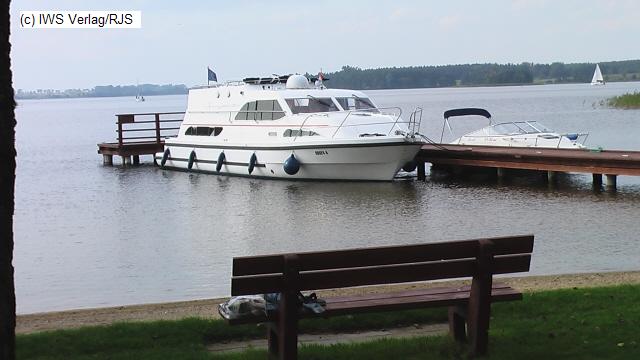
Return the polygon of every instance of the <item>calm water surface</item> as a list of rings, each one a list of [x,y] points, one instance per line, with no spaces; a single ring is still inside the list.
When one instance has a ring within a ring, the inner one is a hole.
[[[115,138],[115,113],[184,110],[187,96],[149,97],[145,104],[126,98],[21,101],[17,110],[18,167],[16,188],[15,243],[16,290],[19,313],[205,298],[228,295],[232,256],[423,242],[528,233],[537,235],[531,274],[547,274],[640,269],[640,240],[638,236],[640,212],[640,178],[619,177],[617,193],[593,193],[590,175],[571,174],[560,177],[557,187],[550,188],[538,179],[519,177],[500,185],[490,180],[448,180],[430,176],[427,182],[355,183],[297,182],[236,178],[165,171],[152,166],[148,157],[145,164],[136,168],[104,167],[95,143]],[[640,150],[640,111],[610,109],[597,105],[602,99],[640,89],[640,83],[614,83],[601,87],[577,85],[374,91],[367,92],[381,106],[400,106],[406,115],[418,105],[424,108],[422,132],[439,141],[444,110],[457,107],[485,107],[493,114],[495,121],[537,120],[560,132],[590,132],[587,146]],[[459,120],[452,125],[459,134],[485,125],[481,119]]]

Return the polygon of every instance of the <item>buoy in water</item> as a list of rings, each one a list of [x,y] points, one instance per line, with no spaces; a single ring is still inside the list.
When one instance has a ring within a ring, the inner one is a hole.
[[[188,163],[188,169],[191,170],[196,159],[196,155],[195,150],[192,150],[192,151],[189,156]]]
[[[163,155],[160,165],[163,167],[168,159],[170,155],[170,149],[168,148],[166,148]]]
[[[406,172],[410,172],[414,171],[417,167],[417,162],[414,160],[412,160],[408,162],[402,167],[402,170]]]
[[[250,159],[248,167],[248,173],[251,175],[257,162],[257,157],[255,153],[253,153]]]
[[[221,152],[219,155],[216,165],[216,172],[220,172],[221,169],[226,159],[224,152]]]
[[[291,154],[291,156],[285,160],[284,165],[283,163],[283,168],[286,173],[290,175],[295,175],[299,170],[300,166],[300,162],[295,158],[294,154]]]

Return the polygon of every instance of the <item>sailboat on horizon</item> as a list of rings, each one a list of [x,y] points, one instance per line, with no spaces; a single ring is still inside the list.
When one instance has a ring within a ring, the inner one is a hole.
[[[605,83],[598,63],[596,66],[593,77],[591,83],[591,85],[604,85]]]
[[[145,100],[144,96],[141,94],[140,90],[140,86],[138,80],[137,83],[136,87],[137,87],[136,102],[144,102]]]

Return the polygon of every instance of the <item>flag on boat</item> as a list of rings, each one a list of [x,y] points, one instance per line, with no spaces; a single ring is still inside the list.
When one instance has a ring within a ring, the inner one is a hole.
[[[321,83],[324,79],[324,75],[321,69],[320,72],[318,74],[318,79]]]
[[[208,81],[212,81],[217,82],[217,77],[214,71],[212,71],[208,66]]]

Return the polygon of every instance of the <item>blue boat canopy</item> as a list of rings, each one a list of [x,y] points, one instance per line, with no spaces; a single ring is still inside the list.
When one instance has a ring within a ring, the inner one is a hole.
[[[444,112],[444,118],[447,119],[450,117],[462,116],[471,115],[479,115],[485,117],[489,119],[491,118],[491,114],[487,110],[480,108],[462,108],[458,109],[454,109],[448,110]]]

